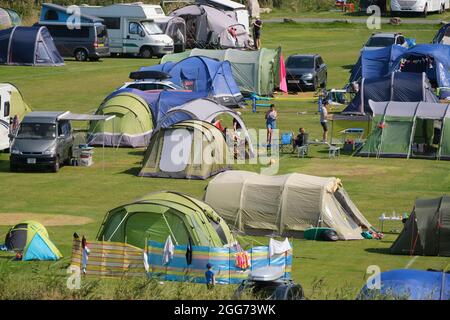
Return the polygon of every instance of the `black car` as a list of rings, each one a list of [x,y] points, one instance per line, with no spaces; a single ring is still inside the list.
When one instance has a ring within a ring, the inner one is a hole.
[[[286,74],[288,89],[289,91],[294,92],[309,90],[315,91],[320,87],[325,88],[327,83],[327,66],[320,55],[316,54],[296,54],[288,57],[286,61]]]

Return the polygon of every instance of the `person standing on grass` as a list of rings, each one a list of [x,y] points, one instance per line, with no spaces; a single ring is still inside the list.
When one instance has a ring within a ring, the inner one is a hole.
[[[215,285],[215,276],[214,271],[212,271],[213,266],[209,263],[207,263],[206,268],[207,266],[207,270],[205,273],[206,284],[208,289],[213,289]]]
[[[322,141],[325,143],[327,143],[328,125],[328,101],[326,100],[324,100],[321,108],[320,109],[320,122],[323,129],[323,137]]]
[[[253,24],[253,33],[255,49],[258,50],[261,48],[261,36],[262,22],[258,17],[255,22]]]
[[[271,145],[272,137],[273,130],[276,129],[277,112],[275,108],[274,104],[271,104],[268,111],[267,111],[265,115],[267,132],[267,143],[269,147]]]

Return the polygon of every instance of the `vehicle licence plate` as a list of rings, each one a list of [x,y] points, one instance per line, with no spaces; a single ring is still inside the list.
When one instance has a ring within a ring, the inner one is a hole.
[[[297,80],[288,80],[288,83],[298,83],[301,81]]]
[[[36,158],[27,158],[27,164],[36,164]]]

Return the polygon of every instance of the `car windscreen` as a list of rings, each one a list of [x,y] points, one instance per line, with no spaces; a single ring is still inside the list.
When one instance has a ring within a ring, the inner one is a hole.
[[[143,20],[142,25],[145,29],[148,34],[152,35],[156,34],[160,34],[164,33],[162,31],[156,23],[148,21],[144,21]]]
[[[18,139],[44,139],[51,140],[56,138],[56,124],[40,123],[21,123],[18,133],[16,137]]]
[[[388,37],[374,37],[370,38],[366,45],[366,47],[386,47],[394,44],[394,38]]]
[[[314,68],[314,58],[312,57],[289,57],[287,61],[286,66],[288,68]]]

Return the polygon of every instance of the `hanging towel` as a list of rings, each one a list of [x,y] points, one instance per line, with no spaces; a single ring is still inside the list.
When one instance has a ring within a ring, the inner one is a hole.
[[[186,253],[186,259],[187,265],[191,265],[192,263],[192,242],[190,236],[189,238],[189,242],[187,246]]]
[[[250,259],[250,255],[245,251],[241,251],[236,253],[236,266],[239,268],[244,269],[248,269],[251,265]]]
[[[166,264],[168,264],[173,257],[175,248],[172,241],[171,236],[169,235],[166,240],[163,251],[163,257],[162,261],[163,265]]]
[[[286,252],[292,249],[292,248],[288,239],[287,237],[284,241],[278,241],[271,238],[269,242],[269,257],[271,257],[274,255],[284,254]]]

